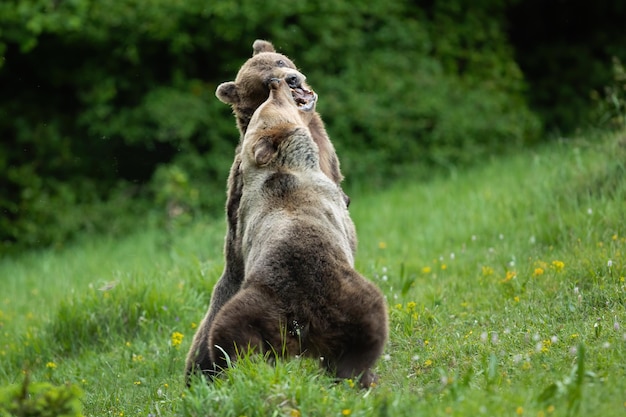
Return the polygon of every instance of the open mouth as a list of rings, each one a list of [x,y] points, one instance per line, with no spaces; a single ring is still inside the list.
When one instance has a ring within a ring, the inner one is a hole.
[[[304,111],[309,111],[313,109],[315,105],[317,98],[317,94],[312,91],[305,89],[301,87],[297,87],[291,89],[293,99],[297,106],[299,110]]]

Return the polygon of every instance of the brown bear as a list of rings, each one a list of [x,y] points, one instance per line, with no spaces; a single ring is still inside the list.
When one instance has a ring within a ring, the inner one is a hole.
[[[382,352],[388,332],[386,303],[380,290],[354,270],[352,239],[355,233],[340,187],[323,172],[320,165],[320,151],[308,128],[316,98],[315,94],[307,90],[294,94],[285,78],[270,80],[270,96],[252,116],[242,144],[240,169],[242,182],[242,192],[238,213],[237,233],[241,238],[245,275],[242,287],[218,312],[209,333],[211,359],[218,371],[236,360],[238,355],[249,348],[256,352],[322,357],[324,366],[341,378],[359,377],[362,387],[368,387],[375,380],[371,368]]]
[[[240,288],[244,274],[241,252],[241,237],[236,234],[238,219],[237,214],[241,196],[240,157],[241,142],[253,113],[269,96],[269,80],[274,78],[285,79],[293,90],[294,97],[298,100],[306,102],[304,91],[310,90],[305,81],[305,77],[296,68],[292,61],[284,55],[277,53],[271,43],[261,40],[256,40],[253,45],[253,56],[240,68],[235,81],[221,83],[216,90],[216,96],[223,102],[232,106],[240,133],[240,142],[235,152],[235,158],[229,174],[226,206],[227,230],[225,241],[225,266],[222,275],[214,287],[209,308],[195,335],[186,360],[186,380],[189,385],[189,376],[195,371],[208,371],[214,368],[209,353],[208,336],[211,325],[218,311]],[[319,149],[321,170],[337,185],[343,180],[337,156],[318,113],[311,111],[307,125],[315,142]],[[350,240],[353,252],[356,250],[356,236],[352,235]],[[349,201],[344,193],[344,197],[347,205]]]

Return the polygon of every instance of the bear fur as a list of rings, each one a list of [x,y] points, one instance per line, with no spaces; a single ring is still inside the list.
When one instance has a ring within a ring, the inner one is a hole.
[[[208,340],[209,330],[218,311],[240,288],[244,275],[243,261],[241,251],[241,236],[237,236],[238,214],[242,184],[240,173],[241,160],[240,156],[241,144],[251,118],[256,109],[267,100],[269,93],[268,81],[275,78],[288,80],[292,88],[298,88],[303,91],[311,89],[305,84],[305,76],[299,72],[289,58],[276,52],[272,44],[262,40],[256,40],[253,45],[253,56],[240,68],[235,81],[225,82],[219,85],[215,95],[223,102],[232,106],[240,134],[240,142],[235,151],[235,157],[228,176],[226,209],[227,231],[225,239],[225,266],[222,275],[214,287],[208,310],[194,336],[186,361],[186,380],[188,385],[191,374],[197,371],[210,372],[214,367],[210,357]],[[340,184],[343,178],[335,150],[326,132],[321,117],[313,110],[306,125],[319,149],[321,171],[336,184]],[[356,234],[349,238],[353,253],[357,248]],[[343,193],[346,205],[350,204],[348,197]]]
[[[355,233],[340,187],[321,170],[319,149],[307,126],[313,111],[297,103],[285,78],[270,81],[270,96],[253,115],[243,140],[240,169],[243,187],[238,213],[237,233],[241,238],[245,275],[242,287],[218,312],[209,333],[211,359],[218,371],[236,360],[238,355],[249,348],[258,353],[273,352],[288,355],[304,355],[323,359],[324,366],[340,378],[360,378],[362,387],[368,387],[375,379],[371,369],[383,350],[388,331],[386,302],[379,289],[354,269],[352,240]],[[315,102],[315,94],[306,90],[304,94],[313,97],[306,103]]]

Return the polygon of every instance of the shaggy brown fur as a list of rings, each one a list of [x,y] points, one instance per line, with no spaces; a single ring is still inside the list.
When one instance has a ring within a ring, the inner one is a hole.
[[[266,41],[256,40],[253,45],[253,55],[241,68],[234,81],[222,83],[216,90],[216,96],[225,103],[231,105],[236,118],[241,137],[240,143],[235,152],[235,158],[229,174],[226,206],[227,224],[227,233],[225,239],[225,267],[221,277],[214,287],[209,308],[195,335],[186,360],[186,377],[189,384],[189,376],[195,371],[208,371],[214,368],[209,353],[208,334],[216,314],[229,299],[240,289],[244,274],[241,246],[241,237],[237,235],[238,213],[242,184],[240,173],[241,156],[240,158],[241,143],[253,113],[267,98],[269,93],[268,82],[272,78],[288,79],[292,86],[310,89],[305,83],[305,78],[296,68],[292,61],[284,55],[276,53],[272,44]],[[335,183],[339,184],[343,178],[334,148],[325,130],[321,117],[313,111],[306,125],[319,149],[321,171]],[[353,253],[356,249],[356,236],[352,235],[350,241]],[[350,202],[344,193],[346,205]]]
[[[382,352],[388,334],[386,306],[382,292],[354,270],[352,241],[355,232],[340,188],[321,171],[319,149],[312,137],[306,123],[312,115],[301,110],[292,97],[291,90],[284,79],[271,81],[270,98],[254,113],[243,142],[241,156],[242,194],[239,210],[237,234],[241,236],[245,275],[243,287],[218,313],[210,330],[209,339],[211,358],[218,370],[237,358],[237,354],[249,348],[261,353],[270,351],[292,355],[306,355],[317,358],[323,357],[325,366],[341,378],[360,377],[361,385],[367,388],[374,380],[371,368]]]

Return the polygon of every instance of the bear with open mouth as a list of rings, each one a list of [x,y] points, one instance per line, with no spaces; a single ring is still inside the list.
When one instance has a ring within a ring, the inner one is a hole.
[[[387,309],[384,297],[379,289],[355,270],[352,241],[355,231],[340,187],[320,169],[320,151],[307,126],[309,118],[313,116],[317,97],[313,91],[301,88],[289,88],[288,79],[270,79],[270,97],[254,112],[243,140],[241,154],[242,193],[238,213],[237,233],[241,238],[245,274],[241,289],[218,312],[209,333],[210,355],[217,372],[237,359],[237,355],[249,348],[256,352],[308,356],[322,359],[323,366],[340,378],[359,378],[363,387],[369,387],[376,379],[371,369],[382,352],[388,335]]]
[[[227,227],[224,245],[225,263],[223,273],[213,288],[208,309],[197,329],[187,355],[185,367],[185,379],[188,386],[191,382],[191,377],[195,374],[210,374],[214,368],[210,355],[208,340],[209,331],[218,312],[240,289],[243,282],[244,272],[241,250],[241,238],[237,233],[239,220],[238,214],[242,185],[240,165],[241,161],[241,145],[252,116],[259,106],[267,100],[270,91],[269,80],[276,78],[286,80],[291,89],[293,99],[301,105],[303,111],[308,112],[308,128],[314,141],[318,145],[321,170],[335,183],[339,185],[343,179],[338,158],[333,145],[325,129],[321,117],[314,109],[317,96],[312,94],[305,77],[288,57],[277,52],[270,42],[262,40],[256,40],[253,45],[253,54],[240,68],[234,81],[223,82],[216,88],[216,96],[223,102],[231,106],[240,134],[240,138],[228,178],[227,189],[226,212]],[[357,240],[355,234],[351,238],[352,251],[356,252]],[[344,193],[344,201],[347,206],[350,200]]]

